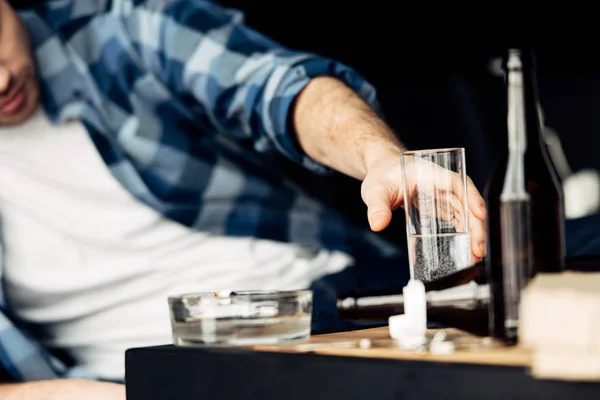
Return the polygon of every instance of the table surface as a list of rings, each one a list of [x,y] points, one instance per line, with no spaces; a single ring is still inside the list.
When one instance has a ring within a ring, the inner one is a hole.
[[[532,357],[528,350],[519,346],[481,346],[483,339],[455,329],[444,330],[457,345],[456,351],[450,354],[417,353],[399,348],[389,335],[387,327],[377,328],[312,336],[308,342],[267,346],[183,348],[174,346],[161,346],[128,350],[126,355],[127,385],[127,399],[132,400],[242,399],[287,400],[326,400],[338,398],[375,398],[383,400],[418,399],[505,400],[526,400],[542,398],[575,398],[579,400],[599,400],[600,383],[537,379],[529,373]],[[372,346],[365,350],[356,345],[364,338],[370,339]],[[428,332],[429,339],[438,331],[432,330]]]
[[[530,351],[518,345],[514,346],[502,345],[488,338],[482,338],[454,329],[448,329],[442,330],[447,334],[446,340],[452,340],[455,344],[455,351],[449,354],[433,354],[429,352],[417,352],[400,348],[397,343],[390,337],[388,327],[367,329],[319,335],[314,335],[306,342],[291,344],[251,346],[246,348],[256,351],[302,353],[311,353],[325,355],[408,360],[495,365],[530,367],[532,358]],[[372,342],[370,348],[360,348],[357,343],[362,339],[368,339]],[[439,330],[428,330],[427,335],[430,340]]]

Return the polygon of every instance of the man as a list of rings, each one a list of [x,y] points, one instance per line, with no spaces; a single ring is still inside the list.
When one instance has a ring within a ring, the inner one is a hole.
[[[0,362],[16,379],[35,382],[0,386],[0,395],[29,398],[124,398],[122,385],[57,378],[88,378],[116,381],[123,380],[123,351],[130,347],[167,343],[171,337],[165,298],[173,293],[227,289],[292,289],[314,285],[316,298],[373,278],[406,280],[405,254],[397,244],[384,241],[377,233],[389,225],[393,211],[403,204],[399,154],[405,148],[377,114],[374,89],[348,66],[310,54],[289,50],[243,26],[239,14],[203,0],[119,1],[49,1],[17,15],[6,0],[0,0],[0,180],[0,210],[3,220],[3,300],[0,341]],[[361,195],[366,205],[370,231],[352,222],[285,174],[297,168],[319,175],[341,173],[362,181]],[[485,256],[485,203],[470,181],[468,188],[473,259]],[[327,316],[326,305],[315,302],[316,324],[321,311]],[[348,281],[327,287],[327,277]]]

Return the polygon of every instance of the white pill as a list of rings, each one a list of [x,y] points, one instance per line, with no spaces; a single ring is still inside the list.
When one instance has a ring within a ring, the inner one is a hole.
[[[433,354],[451,354],[453,353],[455,349],[455,345],[453,342],[449,341],[445,341],[443,342],[431,342],[429,347],[429,351]]]

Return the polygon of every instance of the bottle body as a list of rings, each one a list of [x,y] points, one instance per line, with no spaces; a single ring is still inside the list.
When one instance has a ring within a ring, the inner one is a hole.
[[[534,262],[535,272],[542,272],[549,273],[560,272],[565,269],[566,250],[565,241],[565,223],[564,194],[562,186],[553,166],[545,144],[542,144],[540,150],[526,157],[527,187],[532,199],[531,220],[533,240]]]
[[[507,145],[502,154],[484,193],[488,209],[488,254],[486,258],[486,265],[490,290],[490,335],[512,343],[518,341],[518,307],[522,290],[536,272],[559,272],[564,269],[565,261],[564,226],[564,204],[562,188],[546,148],[539,112],[533,54],[518,50],[510,50],[506,63],[508,96],[507,121]]]

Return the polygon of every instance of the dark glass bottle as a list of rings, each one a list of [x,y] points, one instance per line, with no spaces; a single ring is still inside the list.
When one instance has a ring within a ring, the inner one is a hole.
[[[564,204],[562,187],[545,144],[538,103],[535,58],[532,50],[510,49],[505,64],[508,94],[507,123],[508,145],[504,150],[484,193],[488,209],[488,252],[486,263],[491,296],[490,309],[490,335],[511,342],[517,342],[518,309],[522,289],[536,272],[561,272],[565,265],[564,220]]]

